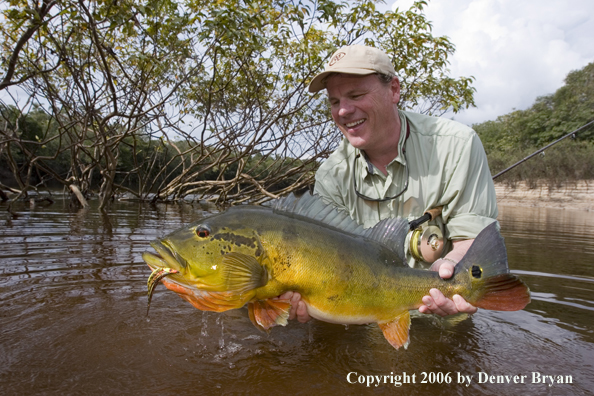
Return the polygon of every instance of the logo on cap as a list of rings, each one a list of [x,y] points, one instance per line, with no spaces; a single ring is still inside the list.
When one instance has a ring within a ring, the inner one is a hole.
[[[340,60],[346,55],[345,52],[342,52],[335,54],[329,63],[329,66],[332,66]]]

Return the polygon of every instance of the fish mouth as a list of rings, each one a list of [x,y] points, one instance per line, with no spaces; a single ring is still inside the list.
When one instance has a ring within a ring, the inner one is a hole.
[[[150,252],[144,252],[142,256],[144,260],[151,269],[154,270],[161,268],[171,268],[180,271],[187,267],[187,262],[176,252],[169,245],[166,241],[155,240],[151,242],[151,246],[155,249],[156,253]]]
[[[148,292],[147,317],[149,312],[151,300],[157,284],[163,279],[168,276],[180,273],[187,265],[186,261],[167,245],[167,243],[158,240],[151,242],[151,246],[155,249],[156,253],[148,252],[144,252],[142,257],[152,271],[147,282]],[[173,278],[171,278],[173,282],[182,285]]]

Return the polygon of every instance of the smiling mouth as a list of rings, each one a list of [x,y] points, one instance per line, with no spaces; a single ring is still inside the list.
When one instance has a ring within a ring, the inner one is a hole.
[[[349,128],[355,127],[365,122],[365,119],[361,119],[353,122],[347,123],[344,125]]]

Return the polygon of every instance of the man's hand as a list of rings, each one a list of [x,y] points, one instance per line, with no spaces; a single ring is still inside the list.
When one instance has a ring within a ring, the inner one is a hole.
[[[446,298],[439,290],[434,288],[430,290],[429,295],[422,298],[423,304],[419,309],[419,312],[427,314],[436,314],[443,317],[444,316],[460,313],[475,314],[478,309],[464,300],[460,295],[454,295],[451,300]],[[439,276],[443,279],[450,279],[454,272],[454,263],[448,260],[439,259],[431,266],[430,270],[439,272]],[[448,254],[448,258],[454,256],[457,262],[462,258],[474,240],[454,241],[454,249]]]
[[[307,307],[301,299],[300,293],[289,291],[278,297],[277,299],[290,300],[291,306],[289,317],[289,321],[290,320],[297,318],[298,322],[305,323],[312,319],[307,312]]]

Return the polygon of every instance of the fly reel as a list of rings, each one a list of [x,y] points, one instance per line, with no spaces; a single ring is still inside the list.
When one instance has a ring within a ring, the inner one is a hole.
[[[432,263],[441,257],[444,247],[444,241],[443,234],[440,228],[431,224],[430,226],[421,227],[410,231],[409,244],[409,251],[414,259],[418,261],[422,261],[428,263]]]
[[[438,226],[425,224],[426,222],[431,221],[441,214],[443,207],[440,206],[429,210],[421,217],[410,222],[410,231],[408,237],[409,251],[413,258],[418,261],[422,261],[428,263],[432,263],[442,256],[444,248],[444,240],[442,231]]]

